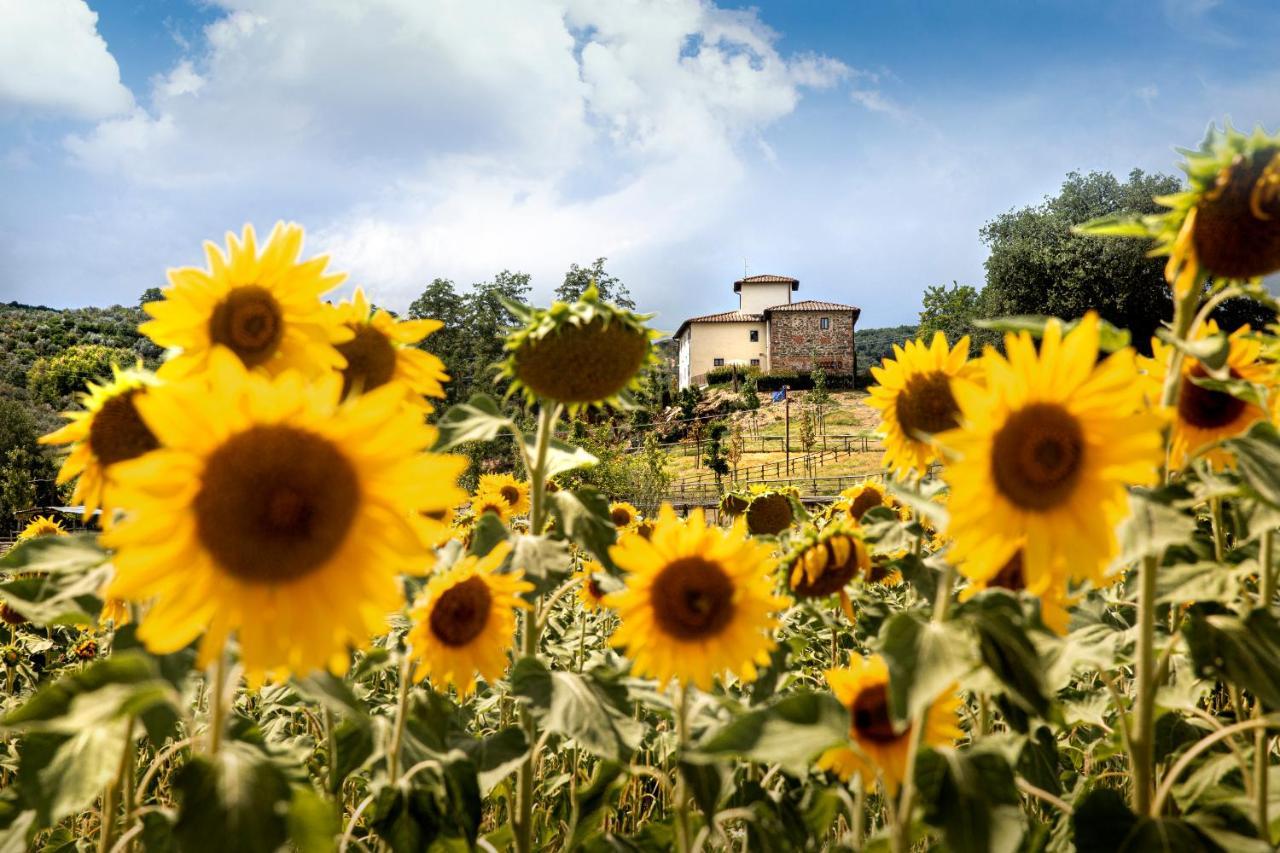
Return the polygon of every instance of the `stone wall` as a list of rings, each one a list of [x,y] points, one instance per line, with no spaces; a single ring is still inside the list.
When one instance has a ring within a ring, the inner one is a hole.
[[[774,311],[769,314],[770,358],[770,371],[789,369],[802,373],[810,372],[816,362],[822,365],[829,375],[853,375],[856,369],[854,351],[854,313],[850,311]],[[820,319],[824,317],[829,318],[830,324],[827,330],[820,329]]]

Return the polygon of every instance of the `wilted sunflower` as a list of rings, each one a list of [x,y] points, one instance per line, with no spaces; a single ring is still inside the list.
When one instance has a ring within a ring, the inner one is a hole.
[[[310,377],[345,365],[334,345],[353,339],[351,330],[340,324],[338,314],[319,297],[343,282],[345,274],[324,274],[327,256],[299,261],[304,233],[299,225],[277,223],[260,254],[253,227],[246,224],[241,239],[228,232],[226,253],[212,241],[204,244],[209,269],[186,268],[169,270],[165,299],[145,303],[144,310],[153,318],[138,328],[160,346],[179,349],[159,370],[161,377],[176,379],[202,372],[208,365],[211,352],[220,346],[232,351],[249,369],[260,368],[272,375],[291,369]]]
[[[598,561],[588,560],[583,562],[575,577],[579,581],[578,598],[584,609],[590,611],[598,609],[603,606],[607,593],[598,581],[598,576],[605,574],[605,569]]]
[[[411,404],[428,410],[432,408],[425,398],[441,398],[445,395],[443,384],[449,379],[441,359],[415,345],[443,326],[441,321],[432,319],[398,320],[385,309],[373,309],[362,289],[356,288],[352,300],[340,303],[335,309],[339,320],[353,335],[352,339],[336,345],[347,364],[342,370],[344,396],[354,389],[359,393],[373,390],[393,380],[399,380],[408,390],[406,398]]]
[[[788,605],[788,599],[773,594],[771,576],[775,564],[767,546],[749,537],[741,518],[728,530],[707,526],[702,509],[694,509],[686,520],[678,519],[670,505],[663,504],[650,540],[635,533],[625,534],[609,551],[615,563],[627,572],[626,589],[606,596],[605,603],[617,611],[622,621],[610,640],[615,647],[624,648],[636,675],[655,678],[663,686],[672,679],[709,690],[716,676],[728,671],[745,681],[753,681],[775,644],[773,634],[779,623],[775,613]]]
[[[617,404],[626,390],[637,388],[641,369],[655,360],[650,343],[659,334],[643,325],[650,315],[639,315],[601,301],[596,287],[593,283],[575,303],[556,302],[550,309],[530,309],[512,305],[523,325],[508,336],[505,346],[507,355],[501,366],[501,375],[511,380],[510,392],[522,391],[530,402],[540,398],[564,404],[572,413],[593,405]]]
[[[794,509],[789,494],[779,491],[766,491],[752,496],[745,513],[746,527],[752,535],[776,535],[789,528],[795,519]]]
[[[65,536],[69,535],[58,520],[50,516],[36,516],[31,522],[27,524],[19,534],[16,540],[20,542],[47,536]]]
[[[835,524],[809,534],[791,550],[782,563],[782,570],[792,593],[797,599],[824,598],[838,593],[842,608],[852,622],[854,616],[846,587],[857,575],[869,573],[871,568],[870,556],[860,534],[851,526]]]
[[[83,661],[88,661],[97,657],[99,649],[97,641],[92,637],[85,637],[74,644],[68,653],[68,657]]]
[[[526,481],[520,481],[510,474],[486,474],[479,477],[477,489],[477,494],[486,493],[495,493],[508,503],[511,515],[525,515],[531,510],[530,497],[530,484]]]
[[[230,633],[237,633],[242,661],[250,677],[310,671],[327,665],[341,673],[349,650],[385,629],[385,616],[402,605],[398,574],[424,572],[443,525],[422,513],[448,508],[466,496],[455,484],[466,465],[466,458],[423,453],[436,439],[435,431],[403,403],[403,388],[396,383],[340,402],[341,377],[332,372],[309,385],[292,370],[273,379],[247,370],[231,353],[220,349],[212,354],[208,379],[170,387],[139,400],[139,413],[165,446],[150,456],[120,465],[120,490],[130,513],[103,541],[115,550],[115,574],[106,594],[135,601],[153,601],[137,633],[152,651],[175,652],[202,634],[201,663],[220,653]]]
[[[987,387],[957,386],[963,426],[942,436],[943,445],[956,455],[942,471],[951,488],[948,534],[952,541],[951,557],[966,576],[981,582],[995,577],[1021,547],[1027,591],[1040,596],[1055,578],[1098,579],[1117,548],[1115,529],[1127,510],[1127,485],[1155,483],[1163,452],[1161,417],[1147,410],[1133,351],[1124,348],[1098,363],[1099,321],[1091,312],[1064,338],[1059,320],[1047,323],[1039,352],[1029,333],[1005,336],[1006,356],[989,349],[985,354]]]
[[[486,513],[492,513],[505,523],[509,522],[512,517],[512,510],[511,505],[499,492],[480,490],[473,498],[471,502],[472,518],[477,521]]]
[[[1155,199],[1170,210],[1160,214],[1133,218],[1104,218],[1081,227],[1081,232],[1101,235],[1149,237],[1157,242],[1152,254],[1169,256],[1165,274],[1177,297],[1182,298],[1207,275],[1217,280],[1248,280],[1280,270],[1280,136],[1266,134],[1260,126],[1248,137],[1227,124],[1223,131],[1211,126],[1198,151],[1184,151],[1187,160],[1183,165],[1190,187],[1187,191]]]
[[[905,558],[909,552],[907,548],[899,548],[888,552],[878,551],[873,551],[870,556],[870,564],[867,569],[864,577],[867,583],[888,587],[899,586],[903,581],[903,576],[900,570],[891,567],[892,562]]]
[[[1037,597],[1040,604],[1041,621],[1050,629],[1060,635],[1066,635],[1070,616],[1068,607],[1074,603],[1068,594],[1066,578],[1054,578]],[[984,590],[994,588],[1004,589],[1016,594],[1027,592],[1022,553],[1020,548],[992,579],[985,581],[973,581],[958,595],[959,601],[967,601]]]
[[[911,726],[897,727],[889,711],[889,672],[883,658],[876,655],[866,658],[854,657],[849,667],[827,670],[825,674],[829,685],[837,698],[850,712],[849,736],[853,745],[828,749],[818,760],[818,766],[846,780],[858,773],[866,786],[874,784],[878,773],[883,774],[884,787],[891,793],[897,790],[904,777],[912,734]],[[963,731],[959,728],[957,711],[961,703],[960,696],[950,692],[934,701],[925,715],[922,743],[928,746],[940,746],[950,744],[963,737]]]
[[[432,577],[414,605],[411,614],[414,623],[407,637],[410,657],[417,662],[413,674],[414,682],[430,677],[437,686],[453,685],[464,698],[474,690],[477,674],[489,682],[499,679],[506,669],[509,652],[514,643],[516,609],[529,607],[519,594],[534,590],[533,585],[525,581],[521,572],[499,573],[498,569],[512,548],[509,542],[501,542],[483,558],[472,555],[464,557],[448,570]]]
[[[629,502],[623,501],[618,501],[610,503],[609,510],[610,520],[619,531],[632,528],[639,522],[641,517],[637,508]]]
[[[60,468],[57,479],[58,485],[79,477],[70,500],[84,506],[86,522],[100,509],[102,527],[110,527],[118,505],[111,496],[116,479],[115,465],[137,458],[159,447],[159,440],[138,413],[137,402],[152,393],[158,382],[153,374],[141,368],[123,369],[112,365],[113,378],[102,386],[89,381],[86,392],[79,394],[83,410],[63,414],[71,422],[38,440],[43,444],[71,444],[70,452]]]
[[[952,389],[955,383],[975,376],[978,362],[969,362],[970,339],[965,335],[950,349],[943,331],[937,331],[928,345],[919,340],[907,341],[903,346],[893,345],[893,359],[885,359],[882,366],[870,368],[877,383],[870,390],[868,404],[880,412],[879,430],[885,441],[884,466],[900,477],[912,471],[923,475],[939,457],[934,435],[958,426],[959,408]]]
[[[1195,381],[1209,378],[1209,372],[1199,360],[1188,356],[1182,359],[1182,376],[1177,403],[1172,412],[1172,431],[1169,450],[1170,469],[1181,469],[1189,459],[1208,449],[1204,455],[1216,468],[1231,463],[1231,453],[1215,444],[1244,433],[1256,422],[1267,417],[1266,412],[1258,405],[1222,391],[1197,385]],[[1228,340],[1229,349],[1226,365],[1231,378],[1265,386],[1273,384],[1273,366],[1259,360],[1262,345],[1246,324],[1231,334]],[[1153,338],[1151,358],[1138,356],[1137,362],[1147,375],[1149,399],[1158,403],[1167,374],[1171,346]],[[1198,341],[1219,334],[1216,323],[1209,321],[1194,335]]]

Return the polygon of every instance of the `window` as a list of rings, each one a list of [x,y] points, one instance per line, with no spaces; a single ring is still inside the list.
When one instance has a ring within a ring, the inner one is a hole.
[[[719,367],[724,366],[725,362],[723,358],[718,357],[713,359],[713,366]]]
[[[749,335],[749,340],[752,342],[759,342],[759,330],[750,330]]]
[[[755,367],[760,367],[760,359],[756,358],[752,358],[750,361],[750,366]]]
[[[820,320],[820,329],[825,331],[830,329],[830,318],[826,317],[822,317]]]

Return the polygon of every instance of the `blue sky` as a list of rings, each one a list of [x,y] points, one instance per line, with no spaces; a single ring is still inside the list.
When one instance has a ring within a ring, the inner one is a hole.
[[[801,295],[862,306],[864,327],[913,322],[925,286],[957,280],[980,285],[985,254],[977,231],[989,218],[1052,193],[1069,170],[1175,170],[1174,145],[1194,145],[1211,119],[1280,126],[1280,6],[1271,0],[1165,0],[1161,2],[767,2],[749,6],[681,0],[311,0],[5,0],[0,48],[0,299],[64,306],[134,302],[143,289],[163,283],[165,268],[201,262],[200,242],[251,221],[264,230],[279,218],[306,224],[309,250],[326,251],[381,303],[402,309],[435,276],[467,285],[508,267],[533,273],[536,296],[546,298],[568,264],[604,256],[662,328],[673,329],[684,317],[734,307],[730,283],[745,270],[800,277]]]

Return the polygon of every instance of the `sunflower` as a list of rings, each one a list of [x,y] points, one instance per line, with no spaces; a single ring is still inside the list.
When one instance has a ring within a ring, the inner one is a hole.
[[[574,577],[579,581],[578,598],[584,609],[590,611],[598,609],[604,606],[604,601],[607,594],[597,577],[605,574],[605,568],[595,560],[588,560],[583,562],[581,567]]]
[[[625,391],[638,387],[640,370],[656,360],[650,344],[659,334],[643,325],[650,315],[639,315],[601,301],[596,287],[593,283],[575,303],[556,302],[550,309],[519,309],[523,326],[510,334],[505,344],[506,357],[500,366],[500,375],[511,380],[510,393],[522,391],[529,402],[541,398],[566,405],[572,414],[593,405],[610,405],[620,402]]]
[[[870,368],[876,383],[870,390],[868,404],[880,412],[879,431],[885,442],[884,465],[898,476],[913,472],[924,474],[939,457],[934,435],[958,426],[959,409],[952,389],[955,383],[975,376],[978,362],[969,362],[970,339],[965,335],[950,349],[943,331],[937,331],[928,345],[917,339],[893,347],[894,358],[884,360],[882,366]]]
[[[640,521],[640,514],[637,508],[629,502],[623,501],[618,501],[610,503],[609,510],[610,520],[618,530],[624,530],[632,528]]]
[[[1070,616],[1068,609],[1074,602],[1067,594],[1067,583],[1065,579],[1055,579],[1037,596],[1040,606],[1041,622],[1058,635],[1066,635]],[[986,589],[993,588],[1004,589],[1016,595],[1027,591],[1022,551],[1018,550],[993,578],[985,581],[973,581],[958,595],[959,601],[967,601]]]
[[[839,497],[832,505],[829,511],[830,516],[834,518],[843,517],[856,524],[860,523],[866,512],[876,507],[885,506],[897,513],[901,519],[906,520],[911,516],[909,510],[885,490],[881,484],[873,480],[867,480],[857,485],[850,487],[842,491]]]
[[[826,670],[825,674],[829,685],[837,698],[850,712],[849,736],[853,745],[828,749],[818,760],[819,768],[831,771],[845,781],[858,772],[866,786],[874,783],[878,772],[882,774],[885,787],[890,792],[896,791],[904,777],[913,732],[910,724],[900,729],[891,717],[889,709],[889,672],[884,659],[876,655],[866,658],[854,658],[849,667]],[[959,696],[950,693],[936,699],[925,714],[922,744],[929,746],[941,746],[953,743],[965,735],[958,725]]]
[[[899,586],[903,581],[903,576],[900,570],[890,567],[893,562],[904,558],[909,552],[904,547],[887,552],[875,551],[870,555],[870,561],[864,575],[865,582],[887,587]]]
[[[1169,256],[1165,274],[1177,297],[1182,299],[1207,275],[1218,281],[1248,280],[1280,270],[1280,135],[1268,135],[1259,127],[1248,137],[1227,124],[1223,131],[1213,126],[1197,151],[1185,151],[1189,190],[1155,200],[1170,210],[1160,214],[1131,218],[1103,218],[1080,227],[1081,232],[1106,236],[1146,237],[1157,241],[1152,255]]]
[[[6,624],[12,626],[17,626],[25,624],[29,621],[25,616],[11,606],[2,598],[0,598],[0,620]]]
[[[274,378],[250,372],[226,349],[212,353],[208,379],[172,386],[139,400],[139,413],[165,446],[147,457],[121,464],[119,490],[131,513],[103,539],[115,552],[115,574],[105,594],[151,605],[137,633],[153,652],[172,653],[204,633],[199,655],[203,664],[219,653],[230,634],[237,633],[242,661],[251,678],[329,667],[339,673],[346,667],[348,650],[385,629],[385,616],[403,604],[397,574],[422,572],[430,556],[428,546],[447,528],[422,513],[448,508],[466,496],[455,484],[467,464],[465,458],[424,453],[437,433],[403,403],[403,388],[394,383],[359,397],[340,400],[341,378],[334,371],[309,385],[292,370]]]
[[[371,391],[393,380],[399,380],[408,390],[406,397],[411,404],[430,412],[433,408],[425,398],[441,398],[445,396],[443,384],[449,379],[441,359],[415,345],[443,326],[441,321],[432,319],[398,320],[385,309],[373,309],[362,289],[357,288],[351,300],[340,303],[335,309],[339,320],[354,336],[349,340],[337,345],[337,349],[347,363],[342,370],[344,396],[354,389],[358,393]]]
[[[1267,417],[1266,412],[1258,405],[1227,393],[1198,385],[1195,380],[1208,379],[1210,374],[1200,361],[1187,357],[1182,359],[1182,377],[1176,405],[1171,412],[1172,424],[1169,452],[1169,468],[1181,469],[1189,459],[1203,452],[1212,466],[1221,467],[1231,462],[1230,452],[1217,446],[1221,441],[1243,434],[1254,423]],[[1228,338],[1229,349],[1226,366],[1232,379],[1263,385],[1271,385],[1273,367],[1259,360],[1262,345],[1246,324],[1234,332]],[[1137,362],[1147,375],[1149,400],[1158,401],[1167,375],[1171,346],[1153,338],[1151,358],[1138,356]],[[1210,321],[1195,332],[1194,339],[1201,340],[1219,334],[1216,322]]]
[[[117,598],[106,598],[99,615],[98,626],[104,629],[109,623],[115,630],[132,623],[132,613],[127,601]]]
[[[58,520],[50,516],[37,516],[21,530],[16,541],[25,541],[46,536],[65,536],[69,535]]]
[[[979,581],[990,581],[1021,548],[1027,591],[1040,596],[1056,578],[1099,579],[1117,547],[1115,528],[1127,510],[1127,485],[1155,483],[1163,452],[1160,416],[1145,409],[1143,389],[1132,349],[1119,350],[1098,364],[1099,320],[1091,311],[1064,338],[1059,320],[1047,322],[1038,354],[1030,334],[1006,335],[1006,357],[989,348],[985,355],[987,388],[957,386],[963,426],[942,436],[942,443],[957,457],[942,471],[951,491],[948,533],[952,541],[951,557],[967,577]]]
[[[100,508],[102,527],[110,527],[117,505],[111,496],[116,480],[116,465],[142,456],[159,447],[159,440],[139,415],[137,403],[151,394],[159,383],[153,374],[141,368],[123,369],[112,365],[113,378],[105,384],[88,383],[86,392],[80,394],[83,410],[63,414],[71,422],[38,440],[43,444],[71,444],[70,452],[60,468],[56,481],[59,485],[78,477],[71,501],[84,506],[86,521]]]
[[[530,484],[526,481],[520,481],[510,474],[486,474],[479,477],[477,493],[496,493],[509,505],[510,515],[526,515],[530,510]]]
[[[529,607],[519,596],[534,589],[533,585],[525,581],[521,572],[499,573],[498,569],[511,550],[510,542],[501,542],[482,558],[472,555],[466,556],[448,570],[432,577],[412,608],[413,625],[407,637],[410,657],[417,662],[413,674],[414,682],[430,676],[437,685],[452,684],[464,698],[474,690],[477,674],[489,682],[501,677],[507,666],[508,654],[514,643],[516,609]]]
[[[68,653],[69,657],[81,661],[88,661],[97,657],[99,649],[97,641],[92,637],[85,637],[74,644]]]
[[[481,490],[473,497],[471,504],[472,518],[477,521],[486,513],[496,514],[504,524],[512,519],[512,511],[511,504],[498,492]]]
[[[21,649],[18,646],[10,644],[0,648],[0,663],[2,663],[8,668],[16,668],[21,661],[22,657]]]
[[[650,540],[631,532],[609,549],[615,563],[628,573],[625,589],[607,596],[604,603],[618,611],[621,621],[610,642],[626,651],[636,675],[655,678],[662,686],[672,680],[709,690],[716,675],[729,671],[744,681],[755,680],[758,665],[766,664],[775,643],[772,634],[780,622],[774,614],[790,604],[787,598],[774,595],[770,578],[775,564],[767,546],[749,537],[742,518],[728,530],[706,526],[703,510],[695,509],[685,520],[678,519],[670,505],[663,504]]]
[[[720,511],[729,517],[735,517],[745,512],[749,504],[749,498],[737,492],[729,492],[722,496],[719,505]]]
[[[795,518],[794,509],[789,494],[779,491],[766,491],[752,497],[745,513],[746,527],[752,535],[776,535],[790,527]]]
[[[241,239],[228,232],[226,253],[212,241],[204,244],[209,269],[186,268],[170,270],[164,299],[146,303],[144,309],[152,318],[138,328],[160,346],[178,350],[159,370],[161,377],[175,379],[199,373],[208,368],[211,353],[220,346],[231,351],[250,369],[259,368],[273,376],[291,368],[311,377],[344,366],[345,360],[333,346],[353,339],[352,331],[341,324],[338,313],[318,298],[341,283],[346,274],[325,274],[326,256],[299,261],[304,233],[299,225],[277,223],[260,254],[252,225],[245,225]]]
[[[842,608],[852,622],[854,618],[846,587],[858,574],[869,574],[871,567],[870,556],[860,534],[854,528],[836,524],[827,526],[820,532],[810,532],[782,561],[782,570],[792,593],[798,599],[824,598],[839,593]]]

